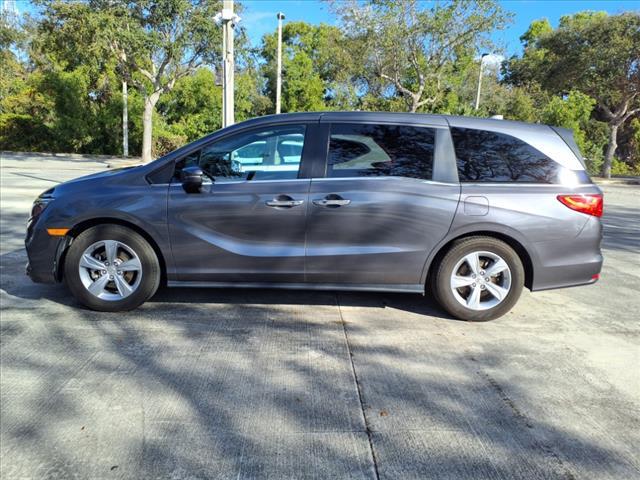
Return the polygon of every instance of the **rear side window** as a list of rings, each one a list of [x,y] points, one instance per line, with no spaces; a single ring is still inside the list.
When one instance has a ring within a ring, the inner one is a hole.
[[[435,131],[429,128],[393,125],[345,124],[332,124],[331,128],[327,176],[332,177],[395,176],[428,179],[432,178]]]
[[[462,128],[450,128],[456,152],[459,181],[464,182],[514,182],[537,183],[556,183],[560,166],[544,154],[525,142],[512,136],[495,132]]]

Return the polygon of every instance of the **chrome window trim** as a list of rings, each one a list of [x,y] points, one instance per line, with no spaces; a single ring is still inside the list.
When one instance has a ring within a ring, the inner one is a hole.
[[[489,186],[494,187],[498,186],[503,187],[509,187],[513,188],[514,186],[531,187],[545,187],[549,188],[551,187],[574,188],[587,187],[597,185],[593,183],[590,184],[588,183],[583,184],[569,185],[557,183],[549,184],[551,183],[523,182],[460,182],[459,184],[462,186]]]
[[[293,179],[278,179],[248,180],[238,180],[219,182],[204,182],[203,185],[214,185],[243,184],[243,183],[250,184],[262,183],[295,182],[302,182],[304,181],[309,182],[312,178],[295,178]],[[168,184],[163,184],[161,185],[176,186],[182,186],[182,184],[178,182],[173,182]]]
[[[314,182],[341,181],[360,181],[371,180],[376,181],[403,180],[408,180],[416,182],[440,185],[456,186],[461,184],[454,182],[445,182],[430,180],[421,179],[412,177],[394,176],[373,176],[369,177],[363,176],[365,177],[314,177],[310,179]]]

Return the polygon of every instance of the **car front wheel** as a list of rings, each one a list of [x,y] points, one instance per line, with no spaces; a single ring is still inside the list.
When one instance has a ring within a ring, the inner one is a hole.
[[[110,312],[131,310],[139,306],[154,294],[160,284],[160,267],[158,259],[153,249],[145,239],[135,231],[119,225],[98,225],[83,232],[73,241],[65,258],[64,277],[69,288],[78,301],[90,309]]]
[[[456,318],[472,321],[485,321],[497,318],[508,312],[517,302],[521,294],[524,283],[524,269],[518,254],[506,243],[494,238],[477,236],[464,238],[456,241],[438,265],[435,277],[435,297],[445,310]]]

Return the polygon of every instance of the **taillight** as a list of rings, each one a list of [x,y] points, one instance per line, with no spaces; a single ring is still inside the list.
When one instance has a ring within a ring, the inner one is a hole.
[[[571,195],[558,195],[557,199],[566,206],[571,209],[579,212],[598,217],[601,217],[603,213],[603,194],[573,194]]]

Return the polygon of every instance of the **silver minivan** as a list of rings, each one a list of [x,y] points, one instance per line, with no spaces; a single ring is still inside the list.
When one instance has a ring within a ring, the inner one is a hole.
[[[533,291],[595,283],[601,270],[603,192],[591,182],[570,131],[549,126],[490,119],[414,114],[355,112],[330,112],[275,115],[250,120],[218,131],[146,165],[92,175],[68,182],[46,191],[35,201],[27,231],[28,273],[35,282],[65,282],[78,300],[89,308],[106,311],[134,309],[153,295],[162,282],[172,287],[224,287],[388,291],[433,295],[446,311],[457,318],[480,321],[499,317],[514,307],[524,286]]]

